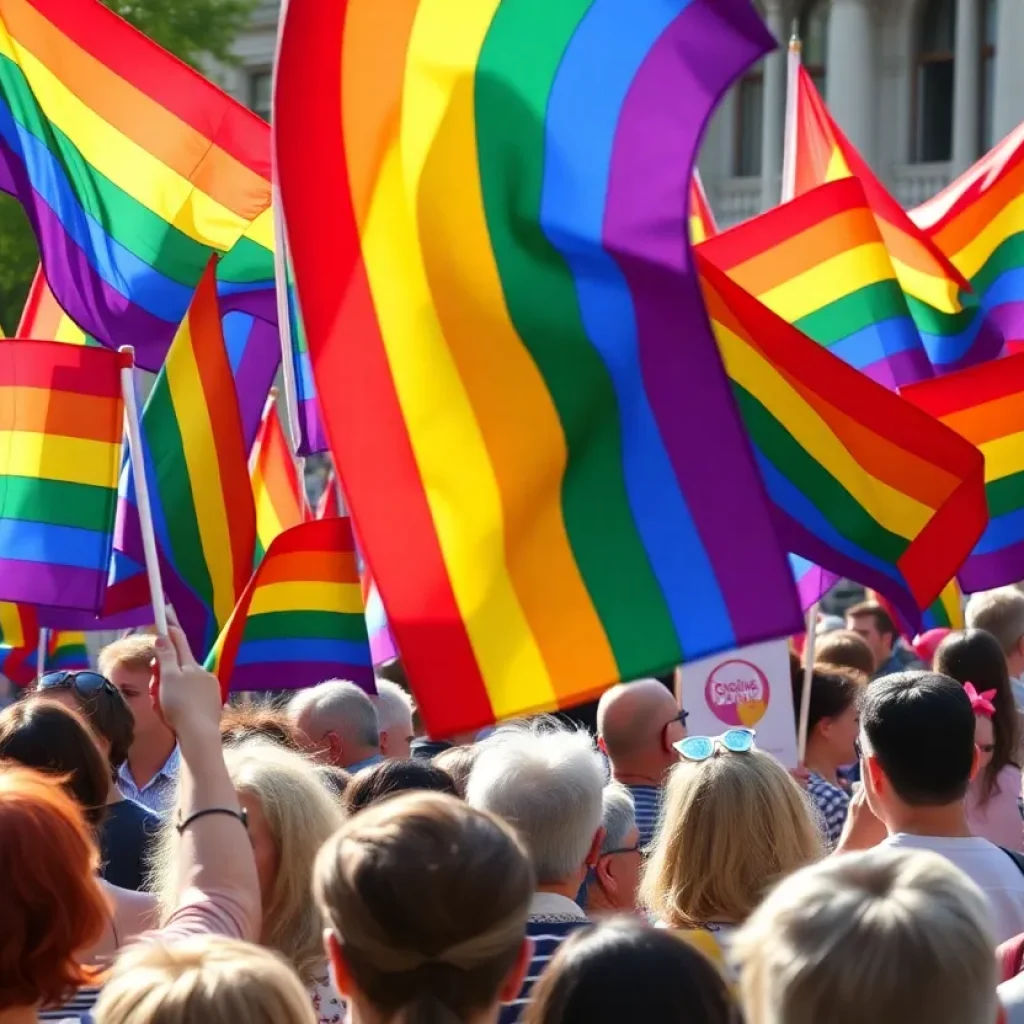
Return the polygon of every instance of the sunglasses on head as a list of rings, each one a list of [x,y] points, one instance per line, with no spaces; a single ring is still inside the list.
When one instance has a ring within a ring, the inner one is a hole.
[[[754,749],[755,730],[743,728],[733,728],[716,737],[698,736],[691,736],[673,744],[675,750],[685,759],[698,762],[707,760],[714,756],[720,748],[730,753],[747,753]]]
[[[110,692],[116,692],[115,687],[103,676],[98,673],[90,671],[61,671],[48,673],[40,677],[36,685],[37,692],[42,692],[50,690],[67,689],[74,690],[80,697],[87,698],[91,697],[103,690]]]

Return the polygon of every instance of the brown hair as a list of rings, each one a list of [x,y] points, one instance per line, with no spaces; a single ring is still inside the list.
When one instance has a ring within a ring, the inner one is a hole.
[[[851,630],[837,630],[817,639],[815,654],[817,664],[849,668],[861,672],[870,677],[875,671],[874,657],[870,648],[861,636]]]
[[[157,636],[150,634],[133,634],[113,642],[101,650],[98,659],[99,673],[109,678],[111,669],[119,667],[136,671],[149,671],[153,660],[157,658]]]
[[[236,744],[249,739],[260,738],[266,739],[293,751],[298,751],[299,747],[293,725],[285,712],[264,704],[238,704],[225,707],[221,718],[220,731],[222,742],[226,744]]]
[[[110,913],[97,879],[98,853],[80,807],[62,789],[58,781],[26,768],[0,764],[0,883],[4,941],[0,943],[0,1011],[29,1007],[61,1005],[81,986],[95,982],[98,973],[78,963],[79,953],[100,941]]]
[[[871,617],[878,632],[884,635],[891,635],[894,641],[899,634],[889,614],[881,604],[875,601],[868,600],[853,606],[846,611],[847,620],[855,620],[861,618]]]
[[[389,759],[363,769],[351,778],[345,790],[343,801],[344,808],[350,815],[401,792],[426,791],[446,793],[452,796],[458,796],[454,781],[448,773],[429,761],[410,759]]]
[[[447,772],[453,780],[458,794],[461,798],[465,798],[467,785],[479,748],[475,745],[463,745],[450,748],[439,753],[433,759],[433,765]]]
[[[111,684],[101,687],[88,696],[83,696],[69,681],[68,685],[36,691],[38,696],[43,697],[58,692],[71,694],[76,703],[77,709],[94,732],[110,745],[108,759],[114,772],[124,764],[134,740],[134,715],[119,690]]]
[[[468,1018],[493,1004],[521,952],[535,879],[526,850],[510,827],[492,814],[472,809],[454,797],[433,793],[409,793],[367,808],[349,821],[325,844],[316,862],[314,892],[342,946],[346,963],[359,990],[386,1021],[400,1015],[404,1024]]]

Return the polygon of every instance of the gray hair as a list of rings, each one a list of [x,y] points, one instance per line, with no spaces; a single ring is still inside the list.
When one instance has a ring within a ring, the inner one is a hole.
[[[984,630],[994,636],[999,643],[1005,655],[1010,654],[1024,635],[1024,595],[1011,586],[973,594],[968,600],[965,612],[965,621],[968,628]]]
[[[627,787],[617,782],[610,782],[605,786],[602,796],[602,823],[605,830],[605,834],[601,849],[602,854],[623,848],[626,837],[636,826],[635,803],[632,795]]]
[[[572,877],[582,866],[602,820],[602,793],[605,782],[604,764],[589,733],[541,726],[527,729],[522,727],[500,729],[480,745],[465,794],[470,806],[497,814],[516,828],[532,856],[539,883],[561,882]]]
[[[292,722],[308,735],[322,736],[333,730],[345,729],[350,737],[356,742],[370,746],[379,745],[379,726],[376,709],[369,696],[355,683],[339,680],[329,680],[296,695],[289,704],[288,712]]]
[[[376,683],[377,694],[370,698],[376,708],[380,731],[386,731],[407,720],[411,719],[414,707],[412,699],[408,693],[399,685],[387,679],[377,678]]]

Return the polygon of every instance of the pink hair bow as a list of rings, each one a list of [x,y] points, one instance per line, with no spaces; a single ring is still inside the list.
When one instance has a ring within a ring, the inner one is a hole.
[[[972,709],[976,715],[981,715],[991,719],[995,713],[995,707],[991,700],[996,696],[997,691],[993,689],[979,693],[971,682],[966,682],[963,688],[970,701]]]

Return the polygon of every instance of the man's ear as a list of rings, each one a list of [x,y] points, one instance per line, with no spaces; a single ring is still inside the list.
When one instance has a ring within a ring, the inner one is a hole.
[[[607,747],[603,736],[599,735],[597,738],[597,744],[598,748],[601,752],[607,756]]]
[[[330,731],[324,736],[324,741],[327,746],[328,755],[331,763],[337,765],[342,763],[341,759],[343,754],[343,746],[340,738],[335,731]]]
[[[382,729],[379,733],[379,749],[383,752],[387,751],[388,731]]]
[[[595,866],[591,869],[598,884],[603,890],[614,894],[618,888],[618,882],[611,868],[613,858],[609,857],[599,858]]]
[[[970,780],[973,781],[979,772],[981,752],[977,744],[974,744],[972,763],[970,775]]]
[[[596,832],[586,859],[586,865],[589,869],[595,867],[600,858],[601,849],[607,831],[601,826]]]

